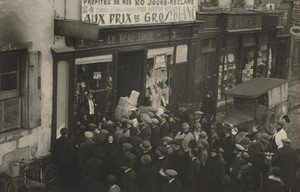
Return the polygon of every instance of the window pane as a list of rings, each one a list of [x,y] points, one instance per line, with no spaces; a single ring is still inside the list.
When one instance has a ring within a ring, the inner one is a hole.
[[[5,54],[5,57],[4,54],[1,54],[0,57],[0,73],[10,72],[14,71],[18,71],[17,70],[18,59],[17,54]]]
[[[13,73],[9,74],[1,75],[1,91],[8,91],[17,89],[17,73]]]

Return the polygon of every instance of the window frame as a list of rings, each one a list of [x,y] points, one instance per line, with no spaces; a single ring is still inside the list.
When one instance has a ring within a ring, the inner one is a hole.
[[[3,51],[5,52],[0,52],[0,57],[4,57],[10,55],[16,55],[17,57],[17,71],[1,72],[0,70],[0,101],[3,100],[12,98],[21,96],[20,95],[20,74],[21,66],[20,68],[21,63],[20,59],[21,55],[21,52],[19,51]],[[1,76],[3,75],[12,74],[13,74],[16,73],[17,81],[16,80],[17,86],[16,84],[16,89],[14,89],[6,91],[1,91]]]

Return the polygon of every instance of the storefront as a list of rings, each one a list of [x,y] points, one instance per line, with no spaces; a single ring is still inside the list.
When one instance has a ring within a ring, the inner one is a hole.
[[[205,21],[202,33],[201,34],[201,43],[199,53],[201,54],[200,59],[196,64],[195,68],[196,74],[194,78],[194,103],[201,103],[208,91],[212,91],[212,94],[214,102],[217,103],[218,87],[218,78],[220,61],[221,41],[223,35],[224,27],[224,14],[221,12],[197,12],[197,19]]]
[[[246,11],[240,12],[230,12],[226,13],[226,20],[225,33],[222,40],[221,61],[219,66],[218,93],[218,100],[222,100],[224,97],[224,91],[231,88],[236,85],[240,83],[245,82],[249,80],[258,76],[266,76],[267,72],[266,67],[261,68],[260,66],[263,61],[266,62],[268,59],[268,55],[266,50],[264,46],[259,46],[259,42],[260,35],[262,31],[262,14],[254,12]]]
[[[85,120],[87,101],[87,96],[91,93],[93,94],[94,110],[93,114],[96,122],[105,115],[108,118],[120,118],[124,111],[128,111],[137,106],[144,105],[150,105],[157,109],[168,104],[172,106],[180,102],[188,102],[192,96],[191,86],[186,86],[192,83],[192,78],[187,75],[193,73],[195,60],[199,58],[198,49],[203,22],[201,21],[195,21],[191,22],[185,22],[165,24],[112,27],[99,28],[99,36],[97,40],[85,40],[81,38],[66,38],[66,43],[69,47],[59,48],[53,48],[52,51],[54,62],[54,95],[52,140],[58,134],[57,129],[63,126],[74,127],[76,122]],[[56,25],[58,28],[60,20],[56,20]]]

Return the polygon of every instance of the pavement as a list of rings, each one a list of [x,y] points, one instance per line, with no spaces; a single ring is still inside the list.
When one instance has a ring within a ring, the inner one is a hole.
[[[296,82],[298,81],[291,83],[291,84],[288,91],[290,102],[291,100],[291,106],[289,111],[288,114],[291,121],[291,123],[286,124],[286,130],[288,138],[290,138],[292,141],[292,147],[300,149],[300,104],[300,82]]]

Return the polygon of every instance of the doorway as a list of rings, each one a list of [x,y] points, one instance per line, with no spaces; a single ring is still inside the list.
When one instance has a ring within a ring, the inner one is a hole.
[[[144,93],[143,89],[144,91],[145,84],[144,86],[145,78],[145,71],[144,69],[146,57],[146,52],[143,50],[141,51],[118,53],[117,72],[116,95],[116,101],[118,102],[121,96],[122,97],[129,97],[132,90],[134,90],[140,93],[140,95],[138,99],[138,105],[144,104],[143,103]]]

